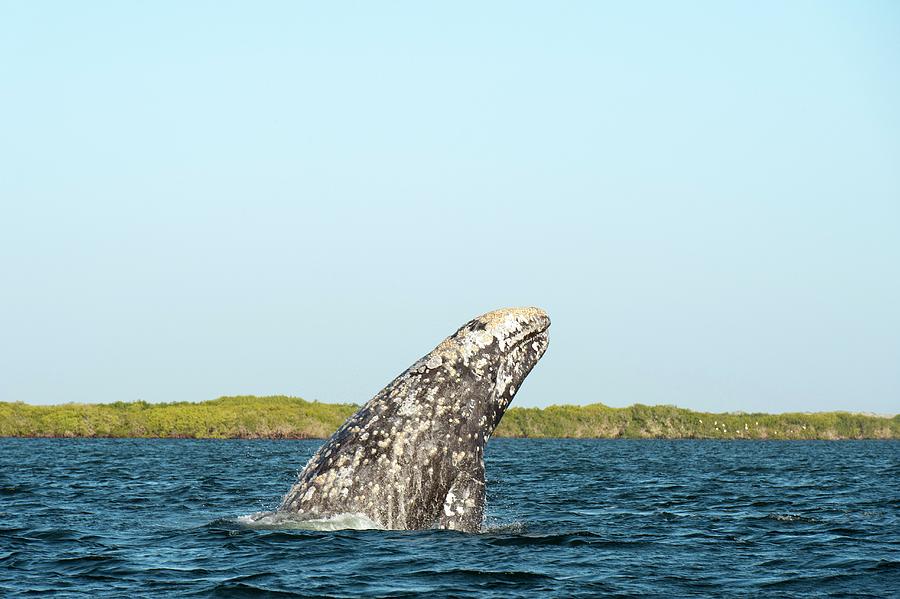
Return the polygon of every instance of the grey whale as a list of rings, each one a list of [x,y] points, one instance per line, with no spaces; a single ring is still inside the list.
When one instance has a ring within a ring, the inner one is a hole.
[[[286,494],[274,515],[312,521],[344,514],[361,514],[386,529],[420,529],[433,527],[474,532],[481,527],[485,502],[484,447],[522,383],[547,349],[550,320],[545,312],[537,308],[508,308],[489,312],[468,322],[406,370],[349,418],[318,450],[300,473],[298,481]]]

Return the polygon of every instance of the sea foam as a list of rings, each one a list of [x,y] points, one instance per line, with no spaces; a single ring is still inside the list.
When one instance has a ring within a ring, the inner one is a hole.
[[[277,512],[260,512],[238,517],[235,521],[242,526],[247,528],[264,530],[287,529],[323,531],[343,530],[347,529],[358,530],[383,529],[381,525],[363,514],[355,513],[342,513],[327,518],[315,519],[299,519],[296,514]]]

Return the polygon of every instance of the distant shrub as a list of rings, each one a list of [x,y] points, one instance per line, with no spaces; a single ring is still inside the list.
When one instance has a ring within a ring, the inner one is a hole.
[[[154,404],[143,401],[102,404],[64,404],[52,406],[37,406],[16,402],[0,402],[0,436],[13,437],[176,437],[199,438],[267,438],[286,439],[327,437],[359,408],[352,404],[329,404],[283,396],[234,396],[199,403],[179,402]],[[637,404],[624,408],[614,408],[598,403],[587,405],[555,405],[544,408],[513,408],[507,411],[495,433],[499,437],[590,438],[698,438],[729,439],[900,439],[900,415],[890,418],[844,412],[768,414],[718,414],[692,411],[668,405],[652,406]]]

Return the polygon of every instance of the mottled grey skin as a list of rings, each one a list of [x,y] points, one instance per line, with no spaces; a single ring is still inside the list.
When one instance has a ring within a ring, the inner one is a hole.
[[[389,529],[418,529],[436,527],[477,532],[483,519],[485,490],[483,449],[520,385],[547,349],[549,317],[538,308],[516,308],[492,311],[467,323],[388,385],[342,425],[314,455],[280,505],[277,512],[294,514],[301,519],[319,519],[341,514],[361,514]]]

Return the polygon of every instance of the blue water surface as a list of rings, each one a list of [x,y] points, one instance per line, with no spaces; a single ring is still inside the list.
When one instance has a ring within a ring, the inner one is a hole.
[[[435,595],[480,597],[503,596],[778,596],[897,596],[900,580],[900,443],[887,441],[822,442],[649,441],[645,440],[491,440],[487,450],[488,498],[486,529],[478,535],[449,531],[311,530],[260,530],[242,524],[239,516],[274,508],[320,441],[0,439],[0,596],[9,597],[53,594],[67,596],[323,596],[350,597]]]

